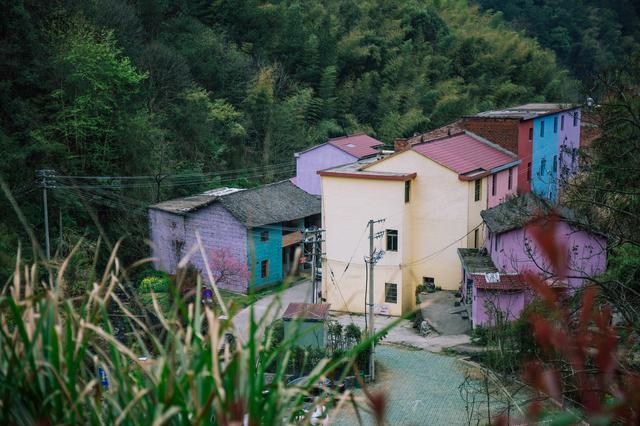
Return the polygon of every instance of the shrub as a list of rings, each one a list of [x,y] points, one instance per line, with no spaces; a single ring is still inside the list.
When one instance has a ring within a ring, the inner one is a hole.
[[[163,275],[148,276],[142,279],[138,288],[138,293],[143,294],[152,292],[157,293],[164,293],[168,292],[171,284],[171,278],[166,274]]]

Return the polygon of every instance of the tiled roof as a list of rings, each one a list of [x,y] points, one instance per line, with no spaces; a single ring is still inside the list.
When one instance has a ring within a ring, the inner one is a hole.
[[[512,153],[470,132],[463,132],[412,146],[413,150],[454,171],[460,175],[475,174],[479,172],[489,172],[500,167],[517,161],[517,157]]]
[[[546,214],[550,212],[552,208],[550,202],[544,199],[533,192],[529,192],[509,199],[502,203],[494,207],[481,212],[481,216],[490,231],[494,233],[501,233],[522,227],[537,216]]]
[[[334,138],[328,140],[327,143],[336,147],[359,159],[377,154],[378,150],[374,148],[383,146],[383,142],[382,142],[363,133],[357,134]]]
[[[521,291],[530,287],[520,274],[499,274],[499,282],[491,282],[487,281],[487,276],[484,274],[472,274],[473,285],[478,289],[489,290],[499,290],[508,291],[512,290]]]
[[[295,319],[319,321],[326,319],[331,304],[321,304],[299,303],[290,303],[282,316],[283,319]]]
[[[528,104],[521,105],[498,110],[492,110],[479,113],[474,116],[476,117],[491,118],[503,118],[523,120],[527,120],[549,114],[567,110],[575,109],[577,106],[571,104],[553,103],[530,103]]]
[[[321,213],[320,200],[316,197],[299,188],[289,181],[289,180],[273,183],[250,189],[230,191],[231,189],[209,191],[195,196],[180,198],[163,202],[149,207],[183,215],[217,202],[221,204],[239,221],[247,226],[254,227],[298,219]]]

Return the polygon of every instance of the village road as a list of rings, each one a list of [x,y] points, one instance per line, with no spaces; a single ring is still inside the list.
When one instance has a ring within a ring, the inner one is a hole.
[[[237,335],[242,341],[246,341],[249,334],[250,316],[251,309],[253,309],[255,321],[260,323],[260,331],[264,331],[265,326],[270,324],[274,320],[281,317],[288,304],[293,302],[300,303],[309,303],[311,300],[311,281],[304,281],[296,284],[281,292],[270,295],[260,299],[252,305],[239,312],[234,316],[233,321]]]
[[[448,425],[487,424],[486,414],[487,410],[486,401],[481,395],[467,391],[474,388],[465,385],[474,375],[474,367],[457,358],[393,345],[381,345],[376,348],[377,381],[368,388],[374,393],[383,392],[386,398],[385,425]],[[347,406],[330,416],[328,423],[334,425],[359,425],[357,414],[352,406]],[[359,410],[364,425],[372,425],[376,422],[367,411]],[[364,397],[362,390],[355,390],[355,396]],[[499,407],[495,403],[490,406],[492,412]],[[466,402],[464,398],[469,398],[473,403]]]

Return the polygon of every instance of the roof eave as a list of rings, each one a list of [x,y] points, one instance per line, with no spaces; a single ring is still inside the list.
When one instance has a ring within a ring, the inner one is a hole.
[[[379,175],[363,173],[338,172],[326,171],[319,171],[317,172],[320,176],[331,177],[340,177],[362,179],[384,180],[397,181],[406,181],[414,179],[417,175],[417,173],[413,173],[401,175]]]

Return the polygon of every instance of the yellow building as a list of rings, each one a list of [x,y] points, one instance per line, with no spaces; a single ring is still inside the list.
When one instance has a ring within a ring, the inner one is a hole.
[[[322,182],[322,215],[325,234],[323,272],[323,295],[336,311],[365,312],[366,271],[364,258],[369,255],[368,220],[385,220],[375,225],[375,231],[382,233],[374,241],[375,247],[385,252],[375,267],[374,280],[374,302],[379,312],[400,316],[415,309],[415,289],[418,284],[431,282],[443,289],[456,290],[460,287],[461,270],[457,253],[458,248],[481,247],[484,241],[480,211],[515,193],[518,160],[515,155],[469,132],[458,134],[415,145],[408,149],[379,160],[371,159],[318,172]]]

